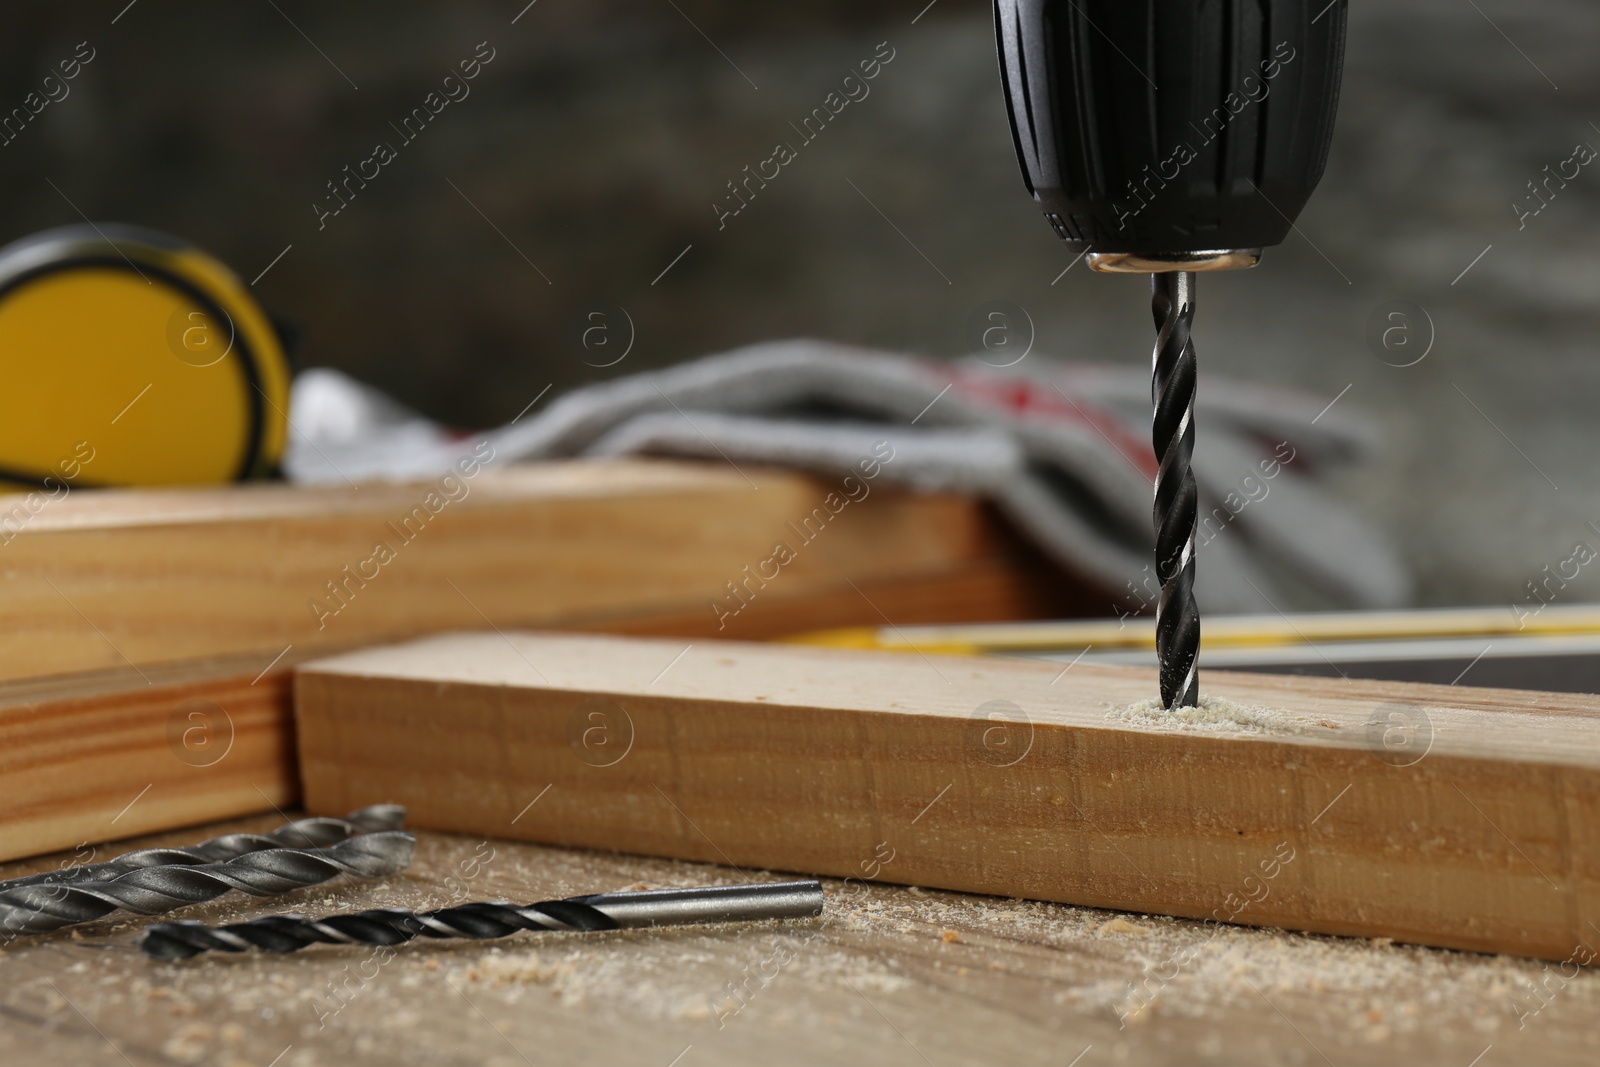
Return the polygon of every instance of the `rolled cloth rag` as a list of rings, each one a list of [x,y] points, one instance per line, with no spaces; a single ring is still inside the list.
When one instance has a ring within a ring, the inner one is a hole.
[[[1133,367],[1057,363],[1042,371],[1000,370],[977,361],[942,362],[813,340],[788,340],[757,345],[576,389],[506,426],[464,439],[334,370],[307,370],[295,380],[290,404],[294,428],[283,467],[292,480],[306,484],[430,478],[444,474],[476,444],[491,444],[494,464],[523,460],[652,454],[785,466],[846,475],[883,440],[891,443],[894,460],[882,465],[879,479],[923,490],[952,490],[986,496],[1062,566],[1103,583],[1114,592],[1153,590],[1151,507],[1156,464],[1149,440],[1149,373]],[[1368,455],[1379,445],[1377,430],[1349,406],[1323,412],[1323,398],[1209,376],[1199,383],[1194,470],[1201,498],[1197,597],[1212,613],[1276,610],[1282,594],[1278,574],[1308,585],[1343,607],[1376,608],[1403,605],[1410,597],[1410,576],[1389,540],[1316,483],[1312,471],[1324,464]]]

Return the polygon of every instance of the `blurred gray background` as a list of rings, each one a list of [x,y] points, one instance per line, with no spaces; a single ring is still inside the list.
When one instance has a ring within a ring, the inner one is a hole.
[[[11,109],[84,40],[96,53],[69,90],[0,151],[0,240],[89,217],[151,225],[194,240],[251,280],[292,244],[255,288],[272,310],[300,326],[299,364],[338,366],[433,416],[464,427],[508,421],[538,395],[771,337],[809,335],[951,358],[963,354],[972,309],[997,298],[1025,306],[1038,326],[1033,359],[1146,363],[1151,339],[1144,280],[1094,275],[1072,262],[1021,188],[999,90],[988,4],[964,0],[840,0],[776,6],[705,0],[470,0],[445,4],[247,0],[232,5],[111,0],[103,3],[10,3],[0,15],[0,108]],[[1418,604],[1512,603],[1582,540],[1600,549],[1596,336],[1600,323],[1600,166],[1587,166],[1521,227],[1511,205],[1585,141],[1600,147],[1600,5],[1572,0],[1396,0],[1352,5],[1343,98],[1328,172],[1293,236],[1254,271],[1201,278],[1197,330],[1202,372],[1294,385],[1373,413],[1387,437],[1379,459],[1337,475],[1336,489],[1398,539],[1418,578]],[[895,52],[878,79],[721,231],[711,204],[883,42]],[[353,166],[484,40],[496,57],[445,111],[322,230],[313,207],[346,164]],[[1421,305],[1436,333],[1429,355],[1414,367],[1390,367],[1367,342],[1368,318],[1392,299]],[[619,366],[595,370],[577,340],[583,311],[600,302],[627,308],[638,342]],[[1600,599],[1600,566],[1587,567],[1560,599]]]

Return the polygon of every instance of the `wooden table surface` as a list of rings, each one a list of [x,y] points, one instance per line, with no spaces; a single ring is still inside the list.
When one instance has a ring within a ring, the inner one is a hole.
[[[107,921],[52,935],[16,939],[0,951],[0,1064],[202,1064],[295,1067],[417,1064],[504,1067],[590,1063],[675,1067],[712,1065],[869,1064],[946,1067],[968,1064],[1443,1064],[1455,1067],[1598,1062],[1600,1051],[1600,977],[1557,964],[1108,912],[1058,905],[829,880],[827,913],[819,920],[586,935],[525,934],[497,943],[431,942],[403,947],[386,960],[373,949],[318,947],[288,957],[207,956],[180,964],[148,962],[134,943],[142,921]],[[533,900],[606,890],[774,878],[763,872],[423,832],[412,869],[378,884],[341,880],[270,903],[234,896],[181,914],[209,921],[236,921],[282,908],[311,914],[378,906],[435,907],[471,899]],[[231,829],[268,829],[279,820],[268,816],[101,848],[100,859],[138,845],[187,843]],[[0,878],[58,865],[66,855],[0,866]]]

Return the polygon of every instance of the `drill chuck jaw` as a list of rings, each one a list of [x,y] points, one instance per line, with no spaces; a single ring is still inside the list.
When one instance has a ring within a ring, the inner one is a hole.
[[[1090,267],[1096,271],[1110,273],[1146,273],[1203,272],[1250,268],[1259,262],[1263,250],[1259,248],[1243,249],[1203,249],[1186,252],[1137,253],[1115,252],[1089,252],[1086,257]]]

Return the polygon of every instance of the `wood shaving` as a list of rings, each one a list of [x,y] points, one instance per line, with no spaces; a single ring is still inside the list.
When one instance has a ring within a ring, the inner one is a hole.
[[[1137,728],[1195,732],[1288,735],[1304,733],[1315,721],[1292,715],[1281,710],[1260,706],[1242,705],[1225,698],[1201,696],[1199,705],[1168,710],[1156,698],[1113,709],[1107,715],[1108,719]]]

